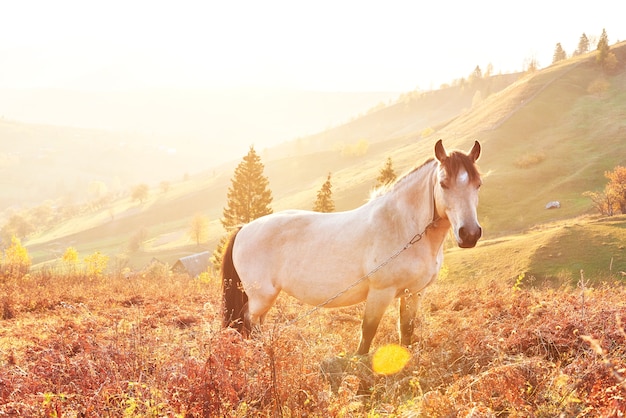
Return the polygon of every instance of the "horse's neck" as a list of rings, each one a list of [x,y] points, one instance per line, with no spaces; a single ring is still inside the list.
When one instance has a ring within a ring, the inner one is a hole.
[[[384,208],[383,213],[386,213],[386,221],[394,224],[391,229],[406,230],[407,233],[421,233],[433,220],[435,212],[434,194],[433,191],[435,178],[436,162],[431,162],[421,167],[404,178],[391,190],[383,196],[381,204]]]

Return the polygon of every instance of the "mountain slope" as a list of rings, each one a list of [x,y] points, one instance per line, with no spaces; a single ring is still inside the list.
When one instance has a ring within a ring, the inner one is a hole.
[[[589,212],[592,206],[581,192],[600,189],[604,183],[603,172],[626,160],[626,74],[622,67],[613,75],[604,75],[595,63],[595,55],[591,53],[558,64],[521,78],[517,75],[487,95],[488,84],[467,85],[413,96],[334,129],[261,152],[274,197],[274,210],[293,208],[309,209],[328,172],[332,172],[333,194],[337,210],[351,209],[364,203],[386,158],[390,156],[399,175],[432,155],[435,139],[443,138],[447,148],[468,148],[476,138],[484,145],[480,163],[484,178],[479,214],[487,240],[527,230],[538,224],[568,219]],[[173,187],[186,189],[176,199],[166,196],[155,197],[153,203],[137,209],[133,218],[110,220],[111,225],[93,226],[73,235],[71,240],[87,249],[101,249],[115,254],[123,251],[125,243],[132,231],[143,225],[149,232],[149,242],[161,241],[175,233],[180,239],[170,245],[148,246],[140,253],[131,255],[132,265],[137,268],[154,255],[170,263],[177,256],[203,250],[212,250],[222,231],[218,220],[226,203],[226,193],[236,161]],[[199,248],[183,239],[193,213],[206,214],[211,221],[211,240]],[[47,258],[44,248],[53,242],[52,231],[32,239],[29,246],[39,262]],[[335,145],[341,142],[350,143],[363,138],[370,147],[364,155],[342,155]],[[626,42],[612,47],[620,61],[626,64]],[[607,88],[599,93],[590,93],[589,87],[598,80],[605,80]],[[545,203],[559,199],[562,209],[545,211]],[[436,130],[432,136],[423,136],[428,127]]]

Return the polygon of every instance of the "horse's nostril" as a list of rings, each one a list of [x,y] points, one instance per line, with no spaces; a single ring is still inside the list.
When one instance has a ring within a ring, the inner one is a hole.
[[[458,235],[461,241],[466,244],[475,243],[482,235],[482,228],[478,227],[473,230],[462,226],[459,230]]]

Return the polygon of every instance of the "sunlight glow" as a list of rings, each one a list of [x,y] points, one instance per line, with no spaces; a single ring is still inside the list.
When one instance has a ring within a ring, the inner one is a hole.
[[[581,34],[597,37],[605,27],[612,43],[625,37],[626,30],[618,13],[607,13],[614,3],[605,0],[596,1],[593,8],[568,7],[566,16],[563,12],[563,5],[529,0],[511,14],[510,4],[488,0],[467,3],[392,1],[381,3],[319,1],[308,3],[281,0],[229,2],[160,2],[112,0],[104,3],[63,0],[55,1],[25,0],[4,5],[0,23],[0,87],[40,87],[100,89],[164,87],[189,88],[275,87],[330,91],[405,91],[430,89],[468,75],[478,65],[484,69],[491,63],[495,73],[521,71],[525,60],[535,57],[543,68],[550,64],[555,45],[559,41],[568,53],[574,50]]]

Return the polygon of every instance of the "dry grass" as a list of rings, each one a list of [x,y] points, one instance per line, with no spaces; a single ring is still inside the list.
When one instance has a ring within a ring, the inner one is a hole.
[[[321,416],[420,416],[443,417],[466,416],[615,416],[626,411],[626,336],[621,325],[626,321],[626,291],[621,283],[603,284],[590,288],[549,288],[513,290],[513,283],[491,282],[476,288],[472,284],[438,283],[426,294],[416,335],[420,339],[411,349],[412,357],[405,369],[394,376],[378,376],[371,371],[369,358],[355,359],[346,354],[356,347],[358,320],[362,307],[319,311],[288,326],[286,321],[298,317],[306,308],[286,297],[281,298],[261,336],[246,341],[233,331],[219,328],[219,283],[202,283],[181,277],[87,278],[60,276],[34,276],[0,283],[3,295],[0,324],[0,416]],[[396,342],[395,311],[387,313],[373,347]]]

